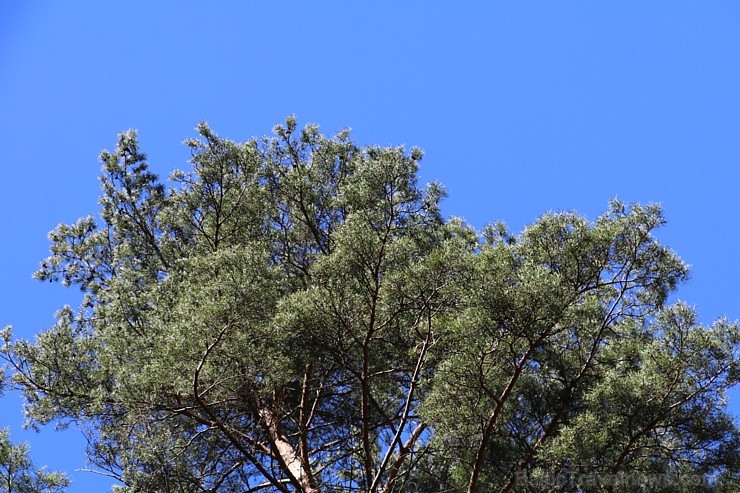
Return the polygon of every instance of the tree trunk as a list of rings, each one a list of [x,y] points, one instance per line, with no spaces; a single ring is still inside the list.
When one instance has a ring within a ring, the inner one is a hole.
[[[260,415],[264,421],[274,449],[293,484],[302,492],[307,493],[318,493],[318,489],[311,473],[309,464],[304,464],[300,457],[280,429],[279,422],[274,416],[271,410],[267,409],[261,409]]]

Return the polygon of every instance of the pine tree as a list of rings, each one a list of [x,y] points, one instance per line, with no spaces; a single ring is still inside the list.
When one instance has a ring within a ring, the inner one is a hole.
[[[740,327],[724,319],[703,327],[687,304],[667,304],[670,295],[687,276],[687,266],[652,234],[664,221],[660,207],[611,203],[608,211],[592,223],[573,213],[547,214],[516,236],[499,223],[479,233],[459,219],[444,220],[438,206],[445,193],[441,184],[418,185],[419,149],[359,147],[346,131],[327,138],[312,124],[299,131],[292,116],[269,137],[238,143],[219,137],[205,123],[198,126],[199,137],[186,142],[192,152],[189,171],[175,171],[168,186],[150,172],[134,131],[120,134],[115,152],[102,152],[102,212],[51,232],[52,251],[35,276],[79,287],[86,297],[79,309],[62,308],[55,326],[39,334],[35,342],[7,340],[3,354],[27,400],[30,418],[37,424],[74,419],[90,431],[90,462],[121,480],[121,491],[254,491],[307,492],[552,491],[580,491],[635,491],[639,480],[650,491],[683,491],[687,484],[709,488],[737,481],[739,432],[724,404],[726,390],[737,383]]]

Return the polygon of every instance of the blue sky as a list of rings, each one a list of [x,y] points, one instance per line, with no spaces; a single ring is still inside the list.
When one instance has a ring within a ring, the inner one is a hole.
[[[720,316],[739,320],[740,238],[740,2],[665,1],[521,2],[162,2],[136,1],[0,2],[0,218],[4,233],[0,248],[0,325],[12,324],[18,336],[29,338],[53,323],[53,312],[65,303],[76,304],[78,292],[31,280],[31,275],[48,251],[47,232],[58,224],[98,211],[98,151],[114,146],[117,132],[136,127],[154,170],[166,177],[171,169],[186,167],[187,151],[181,144],[199,120],[207,120],[219,134],[237,140],[268,134],[274,124],[295,113],[301,123],[318,122],[327,134],[351,126],[359,143],[423,147],[422,180],[441,180],[451,194],[444,204],[445,215],[461,216],[477,227],[503,219],[515,232],[549,210],[574,210],[594,219],[611,199],[663,203],[669,223],[658,235],[692,265],[692,279],[679,290],[677,297],[697,306],[703,323]],[[30,441],[35,462],[71,472],[74,492],[103,490],[110,481],[73,470],[84,468],[84,444],[76,431],[21,431],[20,398],[13,393],[0,399],[0,426],[10,426],[14,440]],[[740,416],[740,394],[730,399],[733,412]]]

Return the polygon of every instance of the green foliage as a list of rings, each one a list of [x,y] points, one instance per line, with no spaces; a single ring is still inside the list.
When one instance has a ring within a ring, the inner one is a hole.
[[[28,456],[28,446],[24,444],[15,445],[10,441],[8,429],[0,429],[0,490],[9,493],[55,493],[64,491],[70,482],[64,474],[56,472],[48,472],[43,469],[36,469]]]
[[[203,123],[197,127],[199,138],[185,142],[192,152],[191,171],[175,171],[167,187],[150,172],[133,132],[121,133],[115,152],[104,152],[100,220],[89,217],[51,232],[51,256],[41,264],[37,278],[80,287],[86,297],[78,311],[62,308],[56,325],[31,341],[8,341],[2,352],[27,400],[27,413],[33,424],[78,422],[90,433],[89,459],[101,470],[120,479],[122,491],[407,491],[622,491],[643,491],[677,491],[699,477],[702,487],[730,491],[738,478],[738,428],[725,410],[724,392],[738,381],[739,326],[725,320],[706,327],[697,324],[693,310],[684,304],[665,305],[671,293],[687,276],[687,267],[652,235],[664,222],[660,207],[613,203],[594,223],[572,213],[546,214],[516,236],[499,223],[479,234],[459,219],[444,220],[438,207],[445,190],[438,184],[417,184],[420,150],[356,146],[347,131],[325,138],[314,124],[299,130],[292,116],[269,137],[240,144],[219,137]]]

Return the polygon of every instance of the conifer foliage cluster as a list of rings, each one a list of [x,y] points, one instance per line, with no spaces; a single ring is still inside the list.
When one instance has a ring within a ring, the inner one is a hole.
[[[594,222],[573,213],[544,214],[517,236],[498,223],[479,233],[459,219],[444,219],[439,209],[443,186],[418,184],[419,149],[358,147],[347,130],[326,138],[314,124],[299,130],[292,116],[269,137],[239,143],[219,137],[204,123],[197,127],[199,137],[186,142],[192,153],[188,170],[174,172],[166,184],[150,171],[134,131],[121,134],[114,152],[104,152],[100,216],[60,225],[50,234],[51,252],[36,274],[37,279],[77,286],[85,295],[80,308],[61,308],[54,325],[32,341],[16,340],[6,328],[2,355],[34,424],[75,423],[89,434],[88,460],[100,471],[119,479],[121,492],[314,492],[738,491],[740,432],[725,406],[725,391],[738,382],[739,325],[723,320],[700,326],[691,306],[667,301],[678,284],[687,278],[687,266],[652,234],[665,222],[659,207],[612,203]]]

